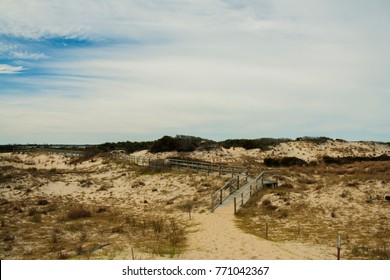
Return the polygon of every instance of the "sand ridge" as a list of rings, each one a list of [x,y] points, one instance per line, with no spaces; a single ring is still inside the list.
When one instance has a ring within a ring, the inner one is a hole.
[[[342,167],[325,165],[280,169],[280,184],[290,187],[263,193],[255,205],[248,223],[256,229],[256,234],[242,226],[243,218],[234,216],[232,204],[225,204],[212,214],[210,210],[210,195],[231,177],[214,174],[199,174],[189,171],[151,172],[130,162],[126,158],[136,156],[162,158],[175,156],[195,158],[211,162],[244,165],[250,164],[255,171],[265,168],[261,161],[267,156],[295,156],[307,160],[318,160],[322,155],[339,156],[377,156],[383,154],[390,155],[390,145],[367,142],[350,142],[330,141],[320,144],[299,141],[280,144],[267,151],[247,150],[241,148],[219,149],[180,154],[175,152],[152,154],[145,150],[129,155],[120,153],[116,155],[100,156],[75,164],[71,163],[73,158],[62,154],[46,153],[0,154],[0,166],[1,170],[0,193],[2,217],[0,256],[4,259],[39,258],[59,258],[131,259],[134,249],[138,259],[336,259],[334,236],[339,231],[348,242],[349,258],[367,258],[379,250],[382,254],[387,252],[390,206],[383,198],[389,194],[390,181],[387,162],[359,163]],[[155,234],[151,225],[162,218],[166,219],[165,226],[174,218],[181,228],[185,228],[185,248],[167,253],[139,242],[145,232],[150,232],[151,238],[168,238],[165,233]],[[274,225],[272,239],[264,239],[264,217],[262,208],[267,200],[275,209],[273,219]],[[91,213],[91,217],[73,221],[65,218],[74,205],[83,207]],[[295,232],[299,222],[302,227],[302,236],[287,231],[291,228]],[[84,253],[102,244],[111,244],[90,254]],[[185,209],[189,202],[192,206],[192,220]],[[145,218],[150,225],[140,227]],[[374,237],[376,241],[368,244],[367,240]]]

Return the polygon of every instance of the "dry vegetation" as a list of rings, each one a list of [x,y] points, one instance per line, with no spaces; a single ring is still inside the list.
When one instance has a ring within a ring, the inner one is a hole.
[[[346,165],[324,165],[301,167],[279,168],[281,178],[279,188],[263,191],[253,198],[238,214],[238,224],[243,229],[264,238],[266,227],[266,218],[268,214],[269,226],[268,238],[274,241],[292,241],[316,244],[324,244],[336,247],[338,234],[341,234],[342,240],[343,258],[352,259],[390,259],[390,224],[389,220],[390,204],[384,197],[389,194],[390,178],[390,162],[366,162]]]
[[[229,177],[193,173],[189,171],[172,171],[156,172],[145,167],[133,165],[124,154],[88,155],[78,157],[44,153],[28,153],[20,154],[2,153],[0,157],[0,259],[139,259],[178,258],[187,251],[189,237],[197,222],[194,216],[201,215],[205,220],[210,214],[210,195],[227,181]],[[338,234],[342,236],[342,259],[389,259],[390,249],[390,203],[386,198],[390,193],[390,161],[367,161],[336,165],[323,163],[320,159],[327,155],[334,157],[347,156],[377,157],[383,154],[390,155],[390,147],[373,143],[350,143],[325,140],[319,143],[303,142],[291,142],[281,143],[265,151],[258,149],[248,150],[238,147],[205,149],[183,154],[188,157],[215,163],[219,162],[245,166],[254,175],[266,168],[263,163],[264,158],[295,157],[314,164],[276,168],[280,176],[279,188],[264,190],[257,194],[239,212],[236,219],[238,226],[245,231],[264,238],[266,215],[269,222],[268,238],[278,243],[293,242],[310,246],[314,244],[335,248]],[[176,152],[156,154],[152,157],[184,156]],[[144,151],[138,155],[149,155]]]
[[[118,258],[123,250],[132,250],[132,258],[144,258],[173,257],[179,255],[185,248],[190,220],[188,215],[195,211],[204,211],[208,206],[208,193],[223,182],[223,178],[198,174],[173,172],[165,173],[156,173],[145,168],[136,166],[120,159],[107,157],[95,157],[86,161],[81,161],[56,155],[48,156],[48,160],[44,161],[45,154],[2,155],[0,170],[0,189],[1,193],[0,206],[1,217],[0,240],[0,259],[111,259]]]

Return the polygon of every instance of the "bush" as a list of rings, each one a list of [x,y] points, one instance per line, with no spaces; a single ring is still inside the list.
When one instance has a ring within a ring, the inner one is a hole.
[[[206,140],[198,137],[190,136],[188,136],[179,135],[174,138],[169,136],[165,136],[160,139],[155,141],[151,147],[149,151],[153,153],[164,152],[176,151],[179,152],[190,152],[194,151],[199,147],[200,147],[202,143],[202,142]]]
[[[41,206],[48,205],[49,204],[48,200],[44,199],[39,199],[37,203],[37,205]]]
[[[327,164],[337,164],[341,165],[346,164],[351,164],[357,162],[361,162],[380,161],[390,161],[390,156],[383,154],[383,155],[376,157],[361,157],[363,156],[355,157],[350,156],[346,157],[341,157],[335,158],[328,156],[324,156],[323,158],[323,162]]]
[[[280,158],[265,158],[264,160],[264,164],[268,167],[282,167],[299,166],[303,166],[307,165],[307,162],[299,158],[293,157],[284,157]]]
[[[272,147],[278,145],[278,144],[292,141],[291,139],[283,138],[278,139],[272,138],[260,138],[258,139],[230,139],[220,142],[220,143],[224,148],[241,147],[245,149],[259,149],[264,150],[262,151],[268,150]]]
[[[278,218],[283,219],[287,218],[289,214],[288,210],[284,209],[282,211],[281,209],[278,213]]]
[[[292,184],[286,183],[278,186],[280,187],[278,188],[283,189],[293,189],[294,188]]]
[[[306,178],[300,178],[297,181],[299,182],[297,183],[310,185],[317,183],[317,181],[312,179]]]
[[[123,233],[125,232],[124,227],[120,225],[121,226],[116,226],[111,229],[111,232],[114,233],[119,233],[117,234]]]
[[[153,143],[153,142],[149,141],[141,142],[137,142],[125,141],[127,142],[109,143],[105,143],[98,146],[97,147],[100,151],[105,152],[110,152],[116,150],[123,150],[127,152],[128,153],[133,153],[137,151],[146,150],[150,149]]]
[[[273,211],[277,209],[278,207],[274,205],[272,205],[272,203],[269,199],[265,199],[262,203],[262,205],[265,209],[269,211]]]
[[[295,140],[298,141],[303,141],[316,144],[321,144],[325,143],[329,141],[333,141],[333,139],[326,137],[320,136],[322,137],[317,137],[303,136],[305,137],[300,137]],[[338,139],[342,141],[344,140]]]
[[[67,213],[67,218],[70,220],[74,220],[78,219],[91,217],[91,212],[82,208],[83,207],[79,207],[74,209],[69,210],[68,215]]]
[[[32,215],[30,219],[31,219],[31,222],[37,223],[41,223],[42,219],[42,215],[39,213],[34,213],[36,214]]]

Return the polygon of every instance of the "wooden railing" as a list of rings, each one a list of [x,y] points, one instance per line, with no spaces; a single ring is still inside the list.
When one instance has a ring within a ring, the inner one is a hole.
[[[226,174],[232,174],[232,178],[235,174],[239,174],[244,172],[247,170],[243,167],[239,166],[233,166],[221,164],[216,164],[204,162],[176,159],[167,159],[171,168],[182,169],[190,169],[197,172],[207,172],[208,174],[213,173],[219,173],[219,175]]]
[[[172,169],[176,169],[180,170],[184,169],[191,170],[198,173],[201,172],[205,172],[208,174],[213,173],[217,173],[220,175],[226,174],[230,174],[233,176],[245,172],[246,168],[239,166],[235,166],[223,164],[216,164],[212,163],[189,160],[173,159],[159,159],[155,157],[140,156],[140,157],[130,156],[126,158],[133,163],[144,166],[148,166],[154,169],[161,170]]]
[[[138,156],[140,157],[133,156],[129,156],[125,159],[128,159],[129,161],[138,165],[145,166],[149,166],[152,161],[157,160],[157,158],[155,158],[147,156]]]
[[[277,185],[277,180],[271,180],[266,177],[266,175],[271,175],[275,176],[278,174],[274,171],[263,171],[254,179],[250,181],[250,184],[244,189],[242,191],[238,196],[234,197],[234,214],[236,214],[241,207],[242,207],[248,202],[252,195],[262,190],[266,185],[275,186]]]
[[[211,210],[212,212],[219,206],[231,195],[236,191],[240,189],[241,187],[247,183],[248,179],[246,172],[245,173],[233,177],[211,196]]]

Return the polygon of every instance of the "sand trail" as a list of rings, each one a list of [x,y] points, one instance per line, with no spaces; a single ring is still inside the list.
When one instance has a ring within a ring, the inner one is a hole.
[[[193,219],[196,224],[194,231],[189,236],[189,247],[183,254],[179,256],[179,259],[270,259],[334,259],[332,253],[325,249],[302,244],[292,244],[278,243],[259,238],[253,235],[244,232],[236,226],[232,203],[227,203],[216,209],[214,213],[209,212],[201,214],[195,215]]]

